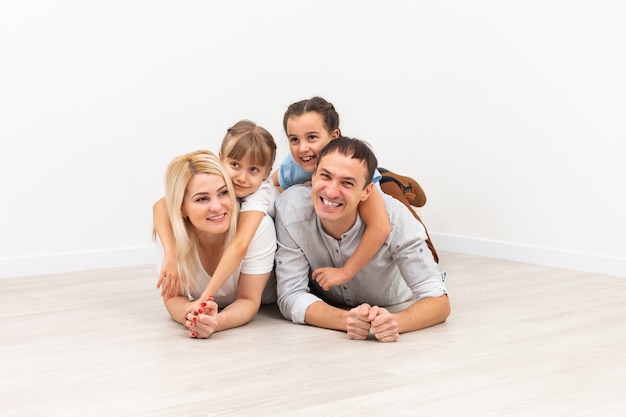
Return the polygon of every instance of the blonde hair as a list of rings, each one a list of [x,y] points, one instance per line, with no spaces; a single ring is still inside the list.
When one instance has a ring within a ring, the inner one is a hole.
[[[196,275],[202,268],[198,254],[198,238],[194,227],[188,218],[182,216],[182,207],[188,184],[193,176],[201,173],[218,175],[224,179],[231,202],[232,211],[230,224],[221,253],[215,255],[221,257],[224,249],[232,240],[235,235],[238,216],[238,205],[231,180],[217,156],[208,150],[199,150],[174,158],[170,163],[165,174],[166,200],[167,208],[175,239],[176,255],[179,262],[179,271],[186,279],[188,288],[183,288],[185,293],[197,285]]]

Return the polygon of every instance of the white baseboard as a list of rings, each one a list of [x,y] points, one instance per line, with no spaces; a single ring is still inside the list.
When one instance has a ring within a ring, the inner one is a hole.
[[[626,277],[626,259],[599,256],[569,252],[537,247],[467,237],[454,235],[430,233],[431,238],[437,249],[486,257],[503,259],[574,270],[589,272],[622,277]]]
[[[151,264],[155,264],[155,275],[156,273],[156,253],[154,245],[149,246],[97,251],[74,252],[7,258],[0,258],[0,278],[49,274],[98,269],[124,267]]]
[[[486,257],[497,258],[561,268],[584,271],[622,277],[626,277],[626,259],[605,257],[561,251],[556,250],[447,234],[429,233],[437,249]],[[156,252],[154,246],[150,246],[109,250],[65,253],[8,258],[0,258],[0,278],[20,276],[26,276],[87,270],[154,264],[156,269]]]

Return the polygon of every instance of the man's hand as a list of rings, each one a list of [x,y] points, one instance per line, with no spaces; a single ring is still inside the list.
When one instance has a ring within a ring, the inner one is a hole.
[[[394,315],[387,310],[378,306],[374,306],[369,309],[368,319],[371,324],[371,328],[377,340],[381,342],[394,342],[398,340],[399,336],[399,327]]]
[[[369,334],[371,326],[370,311],[371,307],[367,304],[362,304],[359,306],[355,307],[348,312],[347,325],[347,333],[349,338],[355,340],[366,340]]]

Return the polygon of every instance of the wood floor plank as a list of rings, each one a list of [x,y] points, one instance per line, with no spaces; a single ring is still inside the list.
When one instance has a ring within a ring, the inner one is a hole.
[[[348,340],[344,333],[293,324],[283,319],[275,306],[264,306],[251,324],[213,335],[209,340],[189,339],[184,329],[168,317],[155,287],[156,269],[152,266],[0,279],[0,416],[227,416],[407,416],[439,414],[465,416],[623,416],[626,405],[626,279],[446,252],[440,266],[447,271],[452,313],[447,323],[417,332],[403,334],[398,342],[390,344]]]

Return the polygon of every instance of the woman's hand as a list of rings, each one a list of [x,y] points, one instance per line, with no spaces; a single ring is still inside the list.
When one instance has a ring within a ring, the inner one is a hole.
[[[200,303],[201,307],[188,313],[186,317],[185,325],[188,329],[190,337],[201,338],[207,338],[216,331],[219,323],[218,310],[218,304],[211,300],[207,300],[206,302]],[[196,304],[195,302],[191,304]]]
[[[209,297],[209,300],[204,300],[200,299],[190,302],[185,310],[184,315],[185,313],[185,317],[190,314],[203,314],[207,306],[209,301],[213,301],[213,297]]]

